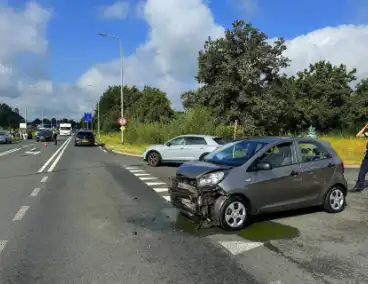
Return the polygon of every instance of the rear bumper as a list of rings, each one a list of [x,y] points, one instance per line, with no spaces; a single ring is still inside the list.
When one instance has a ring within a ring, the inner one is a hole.
[[[76,139],[75,144],[75,145],[82,146],[93,146],[95,145],[95,141],[91,140],[87,142],[81,141],[77,141]]]

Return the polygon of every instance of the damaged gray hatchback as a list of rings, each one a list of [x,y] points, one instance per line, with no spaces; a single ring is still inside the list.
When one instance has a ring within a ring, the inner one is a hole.
[[[262,137],[232,142],[209,154],[201,161],[193,161],[182,164],[177,170],[169,191],[172,204],[189,217],[200,217],[202,221],[210,221],[213,225],[221,227],[226,230],[238,230],[247,225],[250,216],[262,213],[289,210],[320,205],[326,212],[335,213],[343,211],[346,205],[347,183],[344,177],[344,164],[328,142],[307,138],[273,137]]]

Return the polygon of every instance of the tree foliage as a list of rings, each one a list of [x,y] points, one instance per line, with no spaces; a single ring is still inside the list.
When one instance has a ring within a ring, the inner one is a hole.
[[[4,128],[17,128],[19,127],[19,123],[24,122],[24,118],[21,116],[16,112],[8,105],[4,103],[0,103],[0,126]]]

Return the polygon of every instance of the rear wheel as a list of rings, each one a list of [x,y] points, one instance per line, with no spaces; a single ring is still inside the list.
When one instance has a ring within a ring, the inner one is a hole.
[[[161,155],[156,151],[152,151],[147,154],[147,160],[149,165],[153,167],[156,167],[160,165],[161,163]]]
[[[337,213],[341,212],[345,209],[346,205],[346,192],[344,188],[340,186],[336,185],[334,186],[333,186],[328,190],[324,201],[323,208],[326,212],[331,213]]]
[[[224,203],[220,211],[220,226],[225,230],[231,231],[235,230],[239,230],[243,228],[248,224],[249,216],[249,206],[247,202],[242,198],[238,196],[232,196],[227,199]]]

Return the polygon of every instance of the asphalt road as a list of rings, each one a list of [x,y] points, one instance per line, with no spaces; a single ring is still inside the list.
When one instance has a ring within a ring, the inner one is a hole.
[[[204,229],[196,232],[193,224],[176,212],[165,199],[168,179],[175,171],[175,167],[148,168],[139,158],[121,156],[109,153],[98,147],[74,147],[73,140],[60,141],[59,146],[28,141],[12,145],[0,145],[0,284],[99,283],[196,283],[271,283],[275,284],[316,283],[367,283],[367,245],[366,208],[368,197],[365,192],[349,196],[349,206],[343,214],[332,215],[321,212],[299,212],[283,216],[268,216],[253,226],[239,233],[229,234],[217,229]],[[352,182],[356,173],[349,170],[348,176]]]

